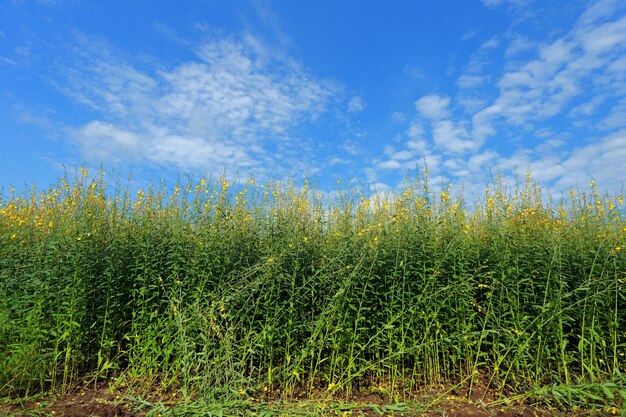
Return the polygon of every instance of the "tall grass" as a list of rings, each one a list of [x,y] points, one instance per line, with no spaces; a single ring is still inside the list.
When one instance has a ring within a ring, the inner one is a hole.
[[[272,390],[286,396],[323,391],[347,393],[365,386],[376,386],[397,397],[426,384],[486,381],[492,387],[521,391],[550,384],[578,384],[623,380],[626,363],[626,232],[623,197],[601,195],[594,183],[587,191],[573,190],[559,202],[550,203],[531,179],[509,189],[498,182],[471,206],[447,187],[433,194],[425,176],[411,179],[396,194],[365,197],[360,190],[339,190],[331,201],[308,184],[242,182],[233,187],[224,179],[181,182],[169,190],[163,182],[131,195],[129,186],[112,185],[102,172],[80,171],[71,182],[67,177],[45,192],[33,189],[21,197],[11,189],[0,201],[0,395],[23,395],[47,389],[67,390],[74,382],[114,377],[139,389],[180,390],[188,399],[199,395],[213,398]]]

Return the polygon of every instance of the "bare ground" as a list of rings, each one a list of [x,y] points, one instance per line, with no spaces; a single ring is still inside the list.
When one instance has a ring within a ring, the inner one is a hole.
[[[347,417],[414,416],[437,417],[531,417],[600,416],[621,415],[623,410],[609,408],[590,410],[560,410],[543,406],[519,403],[505,404],[501,397],[498,401],[494,393],[483,390],[479,387],[470,394],[464,390],[456,390],[440,387],[439,391],[433,389],[417,395],[414,401],[403,403],[392,403],[381,394],[373,392],[362,392],[346,398],[322,399],[281,402],[270,392],[260,395],[256,398],[250,396],[248,406],[243,402],[231,413],[227,407],[223,408],[223,415],[260,415],[262,410],[266,416],[313,416],[318,415]],[[112,389],[105,384],[93,385],[73,387],[67,394],[20,402],[15,400],[0,402],[0,416],[21,417],[43,416],[66,417],[143,417],[149,416],[161,417],[157,410],[150,413],[148,408],[143,408],[124,391]],[[180,396],[169,394],[154,394],[149,400],[153,403],[165,403],[170,410],[177,409]]]

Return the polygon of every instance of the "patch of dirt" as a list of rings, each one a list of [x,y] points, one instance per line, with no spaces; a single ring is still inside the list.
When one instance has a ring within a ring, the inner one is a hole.
[[[596,411],[563,411],[520,404],[504,405],[495,401],[496,394],[481,387],[474,387],[470,395],[465,389],[437,386],[425,390],[412,399],[419,404],[433,404],[425,409],[417,410],[409,406],[413,402],[395,404],[382,393],[363,391],[346,398],[334,400],[328,397],[322,401],[326,406],[318,408],[318,415],[341,417],[379,417],[383,416],[432,417],[554,417],[615,415],[620,412]],[[65,417],[145,417],[146,411],[137,409],[129,399],[128,392],[110,389],[105,382],[100,385],[76,386],[66,394],[34,401],[26,401],[22,403],[0,404],[0,416],[23,417],[42,416]],[[261,401],[278,415],[285,416],[295,415],[288,411],[298,409],[299,400],[280,402],[272,392],[266,392]],[[176,408],[175,395],[170,394],[166,396],[171,399],[168,403],[171,408]],[[157,394],[155,389],[155,396],[148,401],[154,402],[161,401],[165,398]],[[252,402],[249,412],[258,411]],[[228,415],[227,409],[223,414]]]
[[[410,406],[396,407],[378,394],[358,394],[353,397],[353,402],[364,405],[345,415],[351,417],[378,417],[382,416],[433,417],[565,417],[611,415],[600,411],[581,411],[567,410],[567,411],[537,407],[522,404],[506,405],[500,405],[492,399],[491,393],[486,393],[478,390],[470,395],[442,395],[442,392],[421,396],[420,404],[433,404],[424,410],[411,410]]]
[[[144,413],[139,413],[132,409],[129,402],[124,401],[123,393],[117,392],[112,392],[103,386],[92,387],[76,387],[70,390],[67,394],[35,401],[27,401],[20,405],[14,404],[0,405],[0,415],[8,415],[14,417],[29,417],[35,415],[69,417],[142,417]]]
[[[549,410],[526,406],[495,407],[481,406],[466,403],[457,405],[451,404],[442,404],[431,411],[419,414],[420,416],[437,417],[543,417],[588,416],[595,415],[588,412],[582,412]]]

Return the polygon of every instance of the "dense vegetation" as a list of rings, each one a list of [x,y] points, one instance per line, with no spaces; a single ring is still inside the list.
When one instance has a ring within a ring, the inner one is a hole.
[[[602,195],[593,183],[587,191],[573,190],[560,201],[552,203],[529,178],[507,188],[497,181],[482,197],[468,204],[447,185],[433,193],[425,175],[409,179],[401,191],[367,198],[358,189],[323,193],[306,183],[300,185],[243,181],[232,187],[225,179],[190,181],[168,188],[161,182],[136,193],[103,175],[82,170],[72,179],[65,178],[46,192],[34,189],[21,195],[10,189],[0,196],[0,396],[17,396],[49,389],[65,390],[78,380],[115,377],[120,384],[181,391],[187,396],[217,397],[280,389],[283,395],[319,391],[348,393],[363,386],[375,386],[391,395],[400,396],[426,383],[471,383],[478,377],[493,387],[519,391],[552,384],[623,383],[626,370],[626,232],[623,197]]]

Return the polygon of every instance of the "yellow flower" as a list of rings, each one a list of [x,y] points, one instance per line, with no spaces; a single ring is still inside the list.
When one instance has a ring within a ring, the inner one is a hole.
[[[11,235],[11,239],[15,239],[16,238],[16,234],[15,233]]]
[[[621,246],[617,246],[616,245],[615,250],[618,251],[622,250],[622,247]]]

